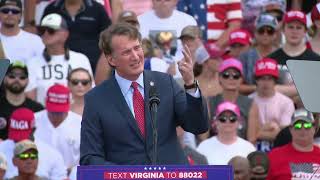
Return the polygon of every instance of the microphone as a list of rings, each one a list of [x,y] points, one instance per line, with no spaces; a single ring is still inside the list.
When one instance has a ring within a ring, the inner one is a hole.
[[[157,142],[158,138],[157,123],[157,112],[158,106],[160,103],[160,99],[159,99],[155,84],[153,81],[150,81],[149,98],[149,106],[151,114],[151,118],[153,134],[153,146],[152,161],[152,165],[156,165],[157,163]]]
[[[150,109],[151,111],[153,107],[155,108],[160,104],[160,100],[157,93],[156,87],[153,81],[150,81],[149,97],[149,101]]]

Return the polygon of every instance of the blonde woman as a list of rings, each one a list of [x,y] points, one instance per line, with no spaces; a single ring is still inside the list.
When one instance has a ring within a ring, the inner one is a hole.
[[[68,86],[72,94],[72,100],[71,107],[71,111],[76,113],[82,116],[83,112],[84,104],[84,96],[92,87],[92,78],[90,74],[86,69],[82,68],[76,68],[71,71],[68,76]]]

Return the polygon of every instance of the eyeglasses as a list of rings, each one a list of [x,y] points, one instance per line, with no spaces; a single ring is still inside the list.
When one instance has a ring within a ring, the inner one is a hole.
[[[237,121],[237,117],[236,116],[232,116],[228,117],[226,116],[225,116],[218,117],[218,120],[223,123],[226,123],[227,120],[232,123],[235,123]]]
[[[298,122],[294,124],[293,127],[293,128],[297,130],[302,129],[303,126],[305,129],[311,129],[313,127],[313,123],[309,122]]]
[[[11,73],[7,75],[10,79],[18,79],[23,80],[27,79],[27,76],[23,74],[19,74]]]
[[[82,86],[87,86],[90,82],[91,84],[91,80],[84,80],[72,79],[74,80],[70,80],[70,81],[73,86],[75,86],[79,84],[84,85]]]
[[[262,35],[266,32],[268,35],[272,35],[276,32],[275,31],[273,28],[269,27],[265,27],[261,28],[257,30],[258,34]]]
[[[7,8],[2,8],[4,9],[0,9],[0,11],[4,14],[9,14],[10,12],[15,15],[22,13],[21,12],[21,11],[17,9]]]
[[[30,158],[33,160],[38,159],[38,154],[36,153],[20,153],[22,154],[18,154],[17,157],[21,160],[26,160]]]
[[[52,35],[56,33],[54,32],[58,31],[52,28],[46,27],[41,27],[37,29],[39,30],[38,31],[41,36],[44,34],[45,34],[46,30],[49,34],[50,35]]]
[[[242,76],[238,73],[231,73],[226,71],[221,74],[221,75],[223,79],[229,79],[231,77],[233,77],[231,78],[237,80]]]

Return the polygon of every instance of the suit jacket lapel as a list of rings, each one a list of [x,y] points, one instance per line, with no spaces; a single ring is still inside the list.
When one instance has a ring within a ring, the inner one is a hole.
[[[132,128],[141,141],[144,141],[144,139],[142,136],[138,127],[135,119],[128,105],[125,100],[125,99],[117,82],[114,75],[111,78],[111,87],[110,89],[114,92],[113,101],[115,105],[126,120],[131,128]]]

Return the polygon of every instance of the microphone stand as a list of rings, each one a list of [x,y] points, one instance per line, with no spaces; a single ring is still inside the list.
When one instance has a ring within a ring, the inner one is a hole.
[[[158,138],[157,123],[157,119],[158,105],[160,102],[160,100],[157,94],[154,86],[151,86],[149,94],[149,100],[150,106],[151,118],[153,133],[153,150],[152,161],[152,165],[156,165],[157,163],[157,150]]]

